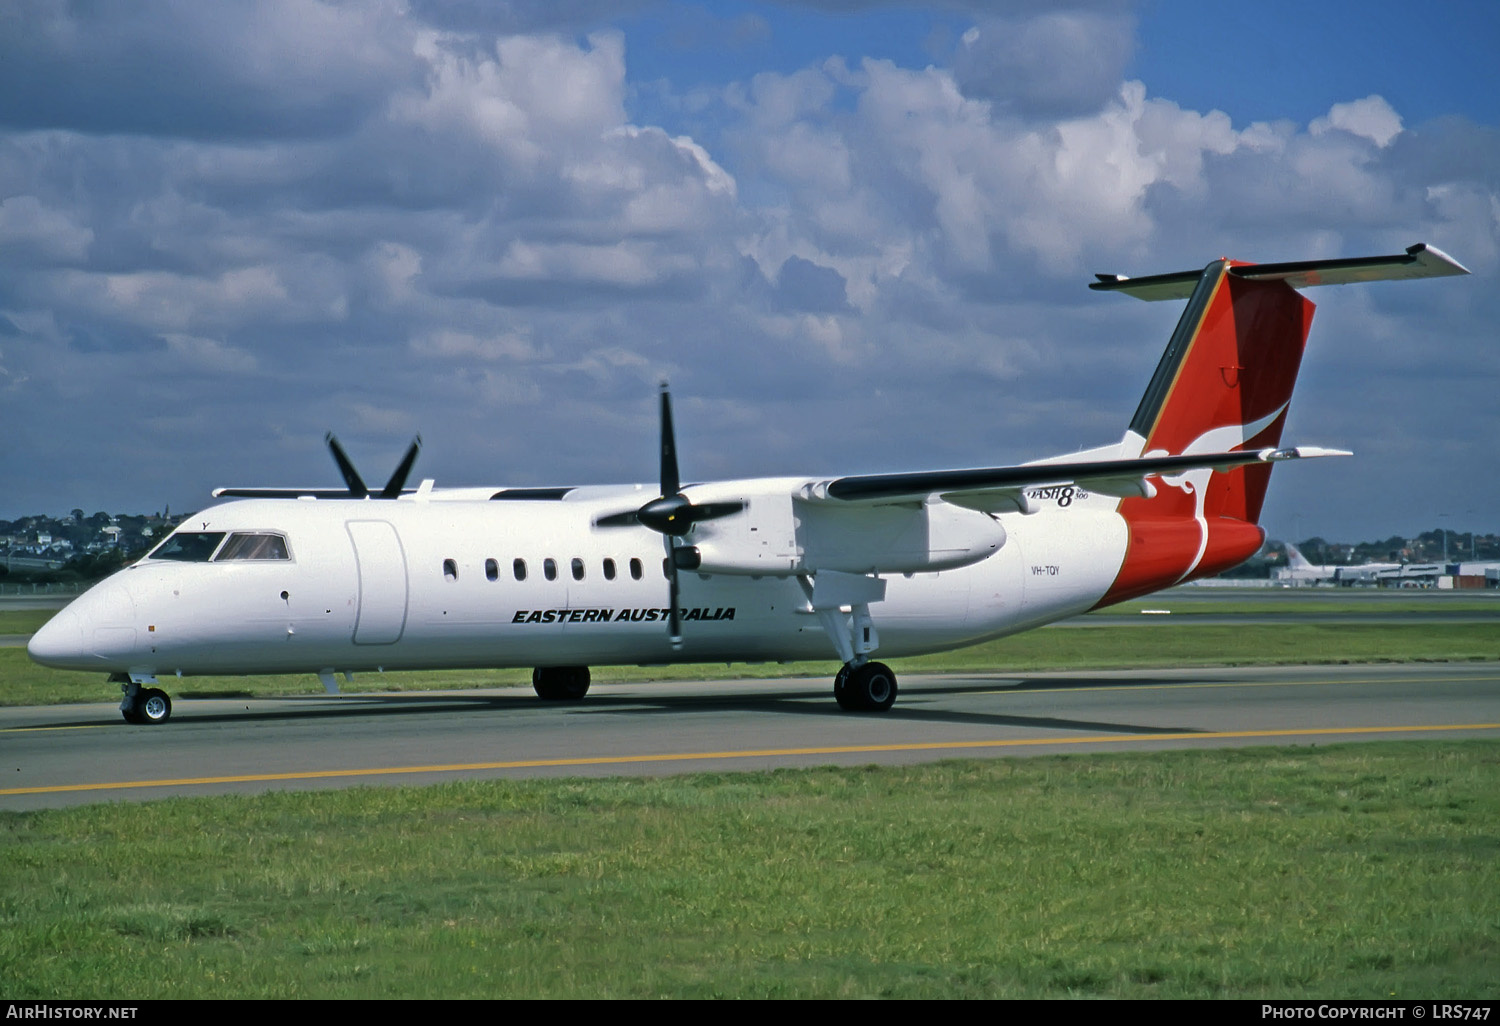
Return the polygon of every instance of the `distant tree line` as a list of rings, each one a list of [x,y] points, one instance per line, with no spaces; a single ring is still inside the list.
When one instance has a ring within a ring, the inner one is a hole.
[[[101,512],[86,517],[81,509],[74,509],[68,518],[29,516],[13,521],[0,520],[0,534],[11,539],[0,556],[0,580],[10,584],[87,583],[101,579],[138,559],[174,528],[176,522],[157,515],[112,515]],[[60,566],[43,568],[15,564],[24,558],[40,558],[33,547],[19,538],[47,535],[55,542],[66,542],[70,553]],[[112,537],[106,534],[105,528],[117,529]]]

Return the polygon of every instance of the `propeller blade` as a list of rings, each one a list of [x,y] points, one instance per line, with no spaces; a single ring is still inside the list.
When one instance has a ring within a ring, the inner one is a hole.
[[[671,496],[653,500],[639,509],[618,512],[596,517],[592,526],[607,528],[637,526],[645,526],[659,533],[676,536],[686,535],[694,524],[743,512],[747,504],[742,500],[697,504],[692,504],[680,496]]]
[[[419,435],[414,438],[405,455],[378,497],[384,499],[394,499],[399,498],[412,468],[421,446],[421,439]]]
[[[679,604],[679,579],[674,546],[669,536],[667,540],[667,565],[669,585],[669,641],[674,650],[682,649],[683,641]]]
[[[639,525],[640,521],[636,509],[618,513],[610,514],[596,518],[593,522],[593,526],[607,528],[633,526]]]
[[[748,506],[744,500],[723,501],[689,505],[689,516],[695,523],[720,518],[741,512]]]
[[[701,554],[694,546],[677,546],[677,541],[689,534],[697,523],[732,515],[744,511],[748,505],[742,499],[696,504],[682,494],[668,382],[662,381],[660,388],[660,418],[661,494],[635,511],[608,514],[595,519],[595,527],[611,527],[638,524],[663,535],[666,551],[665,568],[669,585],[669,639],[674,650],[681,649],[683,642],[680,602],[679,558],[692,570],[701,565]]]
[[[362,499],[369,497],[369,490],[363,481],[334,435],[330,432],[324,437],[348,487],[352,498]]]
[[[661,385],[660,407],[661,411],[661,496],[666,497],[676,496],[680,491],[680,483],[671,408],[670,395],[667,382],[663,381]]]

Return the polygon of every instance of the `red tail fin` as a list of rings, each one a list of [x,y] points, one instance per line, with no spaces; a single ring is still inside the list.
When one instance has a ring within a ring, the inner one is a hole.
[[[1204,271],[1129,429],[1141,442],[1142,452],[1163,452],[1171,455],[1278,446],[1315,306],[1283,281],[1249,281],[1228,273],[1229,261],[1217,261]],[[1136,512],[1148,514],[1226,516],[1252,522],[1259,518],[1270,470],[1266,465],[1214,475],[1202,506],[1180,489],[1164,489],[1155,500],[1136,500]]]
[[[1101,275],[1094,289],[1126,292],[1147,300],[1188,298],[1188,304],[1121,446],[1121,456],[1206,453],[1278,447],[1314,307],[1295,290],[1307,286],[1462,275],[1470,272],[1439,250],[1420,243],[1396,255],[1253,265],[1219,259],[1203,270],[1132,279]],[[1222,572],[1254,554],[1265,537],[1257,525],[1271,470],[1263,463],[1221,473],[1203,469],[1161,479],[1155,497],[1122,499],[1119,510],[1129,525],[1128,554],[1101,606],[1183,581]]]
[[[1283,281],[1246,280],[1229,274],[1230,262],[1221,259],[1204,270],[1132,422],[1126,447],[1140,446],[1138,452],[1175,455],[1278,446],[1315,306]],[[1120,509],[1131,530],[1127,558],[1106,602],[1114,602],[1179,581],[1220,573],[1254,555],[1265,534],[1257,525],[1272,468],[1258,464],[1221,473],[1201,469],[1161,481],[1153,498],[1123,499]]]

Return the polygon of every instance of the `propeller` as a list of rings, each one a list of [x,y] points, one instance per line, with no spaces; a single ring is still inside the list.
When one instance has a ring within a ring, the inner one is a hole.
[[[682,640],[679,601],[679,568],[692,569],[697,565],[695,549],[677,544],[698,523],[742,512],[746,504],[739,500],[695,504],[682,493],[668,383],[662,382],[660,388],[660,470],[661,494],[637,509],[603,516],[594,521],[596,527],[614,527],[640,525],[663,535],[667,555],[666,564],[669,586],[669,637],[674,648],[681,648]]]
[[[348,488],[350,497],[360,499],[372,497],[368,488],[335,436],[330,431],[324,438]],[[421,446],[420,436],[415,436],[401,461],[382,490],[373,497],[381,499],[399,499]]]

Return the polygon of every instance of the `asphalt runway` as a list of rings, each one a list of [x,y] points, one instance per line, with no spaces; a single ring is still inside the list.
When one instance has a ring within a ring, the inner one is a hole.
[[[0,808],[16,810],[158,797],[394,784],[414,785],[461,778],[592,776],[750,770],[817,765],[901,764],[959,757],[1010,757],[1059,752],[1134,751],[1189,747],[1321,744],[1394,739],[1500,737],[1500,662],[902,677],[898,704],[887,714],[844,714],[833,704],[830,682],[821,679],[597,685],[582,703],[544,704],[527,689],[325,697],[177,700],[171,723],[158,727],[125,725],[114,704],[0,709]]]

